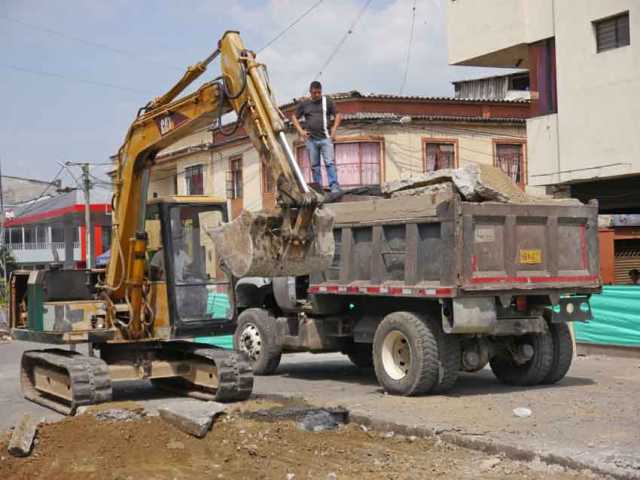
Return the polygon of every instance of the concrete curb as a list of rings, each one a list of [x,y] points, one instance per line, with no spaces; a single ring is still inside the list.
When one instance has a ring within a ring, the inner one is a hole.
[[[479,438],[462,433],[454,433],[437,428],[421,426],[414,426],[382,420],[350,409],[349,419],[351,423],[359,424],[382,432],[391,431],[408,436],[415,436],[425,438],[438,438],[447,443],[492,455],[501,454],[511,460],[527,462],[531,462],[537,459],[547,464],[561,466],[575,471],[588,470],[594,473],[611,477],[617,480],[640,480],[640,473],[630,472],[617,468],[588,463],[565,455],[559,455],[551,452],[537,451],[507,444],[488,439]],[[259,395],[253,398],[261,398],[284,399],[301,398],[314,407],[328,407],[336,405],[324,404],[318,404],[305,398],[293,395],[268,394],[270,395]]]

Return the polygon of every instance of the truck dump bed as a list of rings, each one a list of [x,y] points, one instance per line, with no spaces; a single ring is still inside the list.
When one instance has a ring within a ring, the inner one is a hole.
[[[328,206],[335,214],[335,255],[330,270],[311,278],[310,293],[319,294],[388,295],[419,297],[450,297],[507,293],[541,294],[571,292],[591,293],[600,289],[596,204],[582,205],[551,200],[533,203],[467,202],[454,193],[439,193],[434,195],[405,196],[339,203]]]

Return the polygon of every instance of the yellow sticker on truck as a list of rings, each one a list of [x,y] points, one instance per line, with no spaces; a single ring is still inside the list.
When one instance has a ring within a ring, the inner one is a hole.
[[[540,249],[520,249],[519,252],[519,264],[538,264],[542,263],[542,254]]]

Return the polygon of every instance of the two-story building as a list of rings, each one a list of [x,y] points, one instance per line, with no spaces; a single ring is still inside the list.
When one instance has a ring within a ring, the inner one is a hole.
[[[87,253],[85,217],[85,205],[81,193],[76,190],[67,193],[56,195],[10,208],[5,211],[4,232],[3,244],[11,250],[18,266],[25,269],[39,269],[56,260],[70,267],[80,267],[86,264]],[[92,239],[93,253],[95,257],[108,249],[111,237],[111,205],[106,202],[91,204]]]
[[[527,99],[496,100],[363,94],[352,91],[332,96],[343,119],[335,143],[335,158],[339,180],[344,188],[367,185],[379,185],[384,182],[444,168],[460,167],[470,162],[498,165],[511,175],[523,188],[528,188],[528,162],[526,154],[526,137],[525,120],[529,113],[529,103]],[[256,210],[275,205],[274,183],[265,164],[241,128],[231,137],[225,137],[218,131],[205,129],[188,137],[159,153],[152,172],[149,190],[149,197],[176,194],[213,194],[226,197],[233,216],[238,215],[242,209]],[[306,150],[291,128],[287,135],[306,177],[310,181],[310,169]],[[291,116],[297,105],[293,102],[280,107],[286,115]]]

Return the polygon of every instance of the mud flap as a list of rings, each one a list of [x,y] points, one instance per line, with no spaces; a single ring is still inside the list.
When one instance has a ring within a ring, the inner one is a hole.
[[[270,211],[251,212],[245,211],[231,223],[212,229],[208,232],[215,244],[216,252],[236,278],[251,276],[263,277],[286,276],[300,276],[327,270],[333,259],[335,247],[333,232],[333,215],[324,209],[317,209],[313,214],[311,225],[311,240],[303,245],[294,245],[282,237],[282,229],[283,217],[278,212]]]

